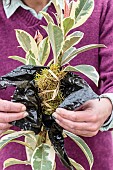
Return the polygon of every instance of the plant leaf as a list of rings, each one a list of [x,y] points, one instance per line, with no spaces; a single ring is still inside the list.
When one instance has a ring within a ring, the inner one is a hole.
[[[25,52],[32,51],[32,52],[34,55],[37,60],[38,53],[37,44],[34,39],[30,34],[25,31],[18,29],[16,29],[16,37],[20,45],[23,49]]]
[[[8,130],[4,132],[0,135],[0,137],[1,137],[5,135],[10,134],[16,131],[12,130]]]
[[[65,132],[67,136],[68,135],[81,149],[85,155],[87,159],[90,166],[90,170],[91,170],[92,167],[94,162],[94,159],[91,151],[87,144],[85,143],[83,139],[78,136],[77,136],[72,133],[65,130],[64,129],[64,134]]]
[[[55,152],[53,148],[53,147],[43,143],[44,144],[42,144],[38,147],[36,148],[32,156],[31,161],[31,165],[33,170],[37,170],[35,169],[42,170],[48,170],[46,169],[51,170],[53,170],[54,166],[55,156]]]
[[[10,158],[4,161],[3,169],[7,168],[8,167],[13,165],[20,164],[30,165],[31,164],[27,161],[22,161],[14,158]]]
[[[65,52],[62,56],[61,59],[62,59],[61,62],[61,66],[65,65],[66,64],[71,60],[72,60],[72,57],[70,57],[72,52],[75,51],[76,48],[72,47],[71,47],[66,51]],[[75,56],[74,55],[74,57],[75,57]]]
[[[62,6],[64,9],[64,0],[52,0],[52,4],[53,3],[56,10],[57,15],[56,19],[57,17],[57,21],[58,25],[62,25],[63,14],[62,13]]]
[[[65,35],[71,30],[74,25],[74,19],[73,19],[69,17],[67,19],[66,17],[63,21],[63,23],[64,35]]]
[[[77,31],[67,36],[63,46],[63,52],[64,52],[70,48],[70,47],[74,46],[80,42],[83,37],[84,33],[80,32],[81,31]]]
[[[1,149],[6,145],[12,140],[25,135],[25,134],[29,134],[33,132],[29,131],[17,131],[19,132],[15,132],[4,136],[0,139],[0,149]]]
[[[103,47],[101,48],[106,47],[105,45],[101,44],[89,44],[91,45],[86,45],[80,48],[79,48],[72,52],[71,56],[72,54],[72,56],[77,55],[86,51],[96,48],[100,48]]]
[[[30,149],[31,150],[33,150],[31,146],[30,147],[29,143],[18,140],[12,140],[9,142],[13,142],[18,143]]]
[[[14,60],[20,61],[21,63],[26,64],[26,62],[27,62],[25,58],[17,56],[11,56],[7,57],[10,58]]]
[[[38,66],[36,65],[40,66],[41,66],[41,65],[37,59],[35,58],[34,54],[31,50],[27,52],[26,55],[26,61],[27,59],[26,65],[31,65]]]
[[[94,0],[77,0],[76,4],[75,15],[75,25],[74,26],[75,28],[80,26],[89,18],[93,11],[94,7]]]
[[[99,76],[98,72],[96,70],[93,66],[89,65],[79,65],[75,66],[69,66],[65,67],[64,71],[69,71],[80,72],[86,76],[90,79],[98,86]]]
[[[39,50],[38,55],[38,60],[42,66],[43,65],[46,63],[46,62],[49,56],[50,52],[50,45],[48,37],[46,37],[46,38],[42,40],[38,47],[38,52]]]
[[[47,12],[41,11],[40,12],[44,17],[48,24],[50,23],[48,22],[54,23],[53,19]]]
[[[58,57],[61,51],[63,44],[63,31],[57,26],[51,23],[49,23],[48,28],[48,33],[49,37],[53,52],[54,58],[54,64],[57,64]]]
[[[33,135],[33,138],[32,138],[32,134],[30,134],[31,135],[31,137],[25,136],[25,143],[29,144],[31,148],[28,147],[25,147],[26,150],[27,161],[31,161],[31,158],[33,154],[33,152],[35,149],[37,144],[37,141],[33,140],[34,137],[35,137],[35,135]],[[31,138],[32,138],[32,139]],[[31,149],[32,148],[32,149]]]
[[[73,160],[74,159],[69,158],[70,161],[74,168],[75,166],[76,170],[85,170],[81,165]]]
[[[75,14],[76,6],[76,2],[75,1],[71,1],[69,4],[70,8],[70,17],[75,20]]]
[[[91,45],[87,45],[77,49],[75,47],[75,51],[74,49],[71,53],[70,52],[68,56],[66,56],[65,52],[63,56],[62,55],[63,61],[62,59],[63,63],[62,62],[63,66],[65,62],[66,64],[69,60],[70,61],[79,54],[92,49],[102,47],[106,47],[102,44],[89,44]],[[69,48],[69,50],[70,50],[70,49]],[[66,53],[67,53],[67,52],[66,51]],[[64,59],[65,59],[65,60],[64,61]]]

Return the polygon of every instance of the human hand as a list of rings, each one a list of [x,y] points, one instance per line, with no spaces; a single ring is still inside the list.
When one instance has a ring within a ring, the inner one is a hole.
[[[67,130],[77,135],[86,137],[90,137],[95,136],[98,132],[100,128],[110,115],[112,111],[112,105],[109,99],[105,98],[101,98],[100,101],[97,99],[90,100],[86,102],[77,109],[74,111],[64,110],[66,109],[61,108],[57,108],[55,113],[53,113],[54,118],[55,116],[55,121],[62,127],[66,130]]]
[[[16,103],[0,99],[0,134],[1,134],[5,131],[9,129],[12,125],[9,124],[10,122],[21,119],[27,116],[29,114],[26,112],[26,108],[23,104],[19,103]]]

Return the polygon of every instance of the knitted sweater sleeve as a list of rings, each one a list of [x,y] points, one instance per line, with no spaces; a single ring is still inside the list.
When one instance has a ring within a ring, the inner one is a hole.
[[[100,69],[99,67],[100,79],[100,94],[105,93],[113,93],[113,0],[103,0],[103,7],[100,20],[100,41],[99,43],[106,45],[106,48],[103,48],[99,49]]]

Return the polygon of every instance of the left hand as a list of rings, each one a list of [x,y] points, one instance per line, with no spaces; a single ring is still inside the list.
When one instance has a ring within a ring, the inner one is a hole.
[[[75,111],[71,111],[61,108],[57,108],[55,113],[53,113],[53,115],[56,119],[55,120],[58,124],[66,130],[71,132],[77,135],[86,137],[90,137],[95,136],[98,132],[100,128],[110,115],[112,111],[112,105],[109,99],[105,98],[101,98],[100,101],[97,99],[90,100],[86,102],[77,109]]]

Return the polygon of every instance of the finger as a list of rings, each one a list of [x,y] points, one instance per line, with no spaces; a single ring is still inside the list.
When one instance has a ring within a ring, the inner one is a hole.
[[[5,130],[10,128],[11,127],[13,126],[7,123],[0,123],[0,130]]]
[[[7,112],[21,112],[26,110],[26,108],[23,104],[19,103],[16,103],[5,100],[0,100],[0,111]]]
[[[64,129],[76,135],[86,137],[91,137],[95,136],[98,132],[99,131],[94,131],[94,132],[85,130],[81,129],[83,130],[73,129],[75,128],[69,128],[71,127],[65,124],[61,124],[63,123],[58,120],[55,121]]]
[[[27,112],[13,113],[5,113],[1,112],[0,115],[0,123],[7,123],[17,120],[19,120],[27,116],[29,114]]]
[[[72,121],[80,122],[87,121],[87,122],[91,120],[92,120],[93,115],[89,110],[83,111],[71,111],[61,108],[57,108],[55,113],[53,113],[53,116],[58,119],[61,117]]]
[[[57,120],[58,121],[60,125],[64,127],[65,126],[66,127],[67,125],[70,129],[74,129],[82,131],[85,130],[85,131],[94,132],[100,129],[100,127],[98,123],[86,122],[76,122],[72,121],[59,117],[58,118],[60,119],[55,119],[55,122]]]

